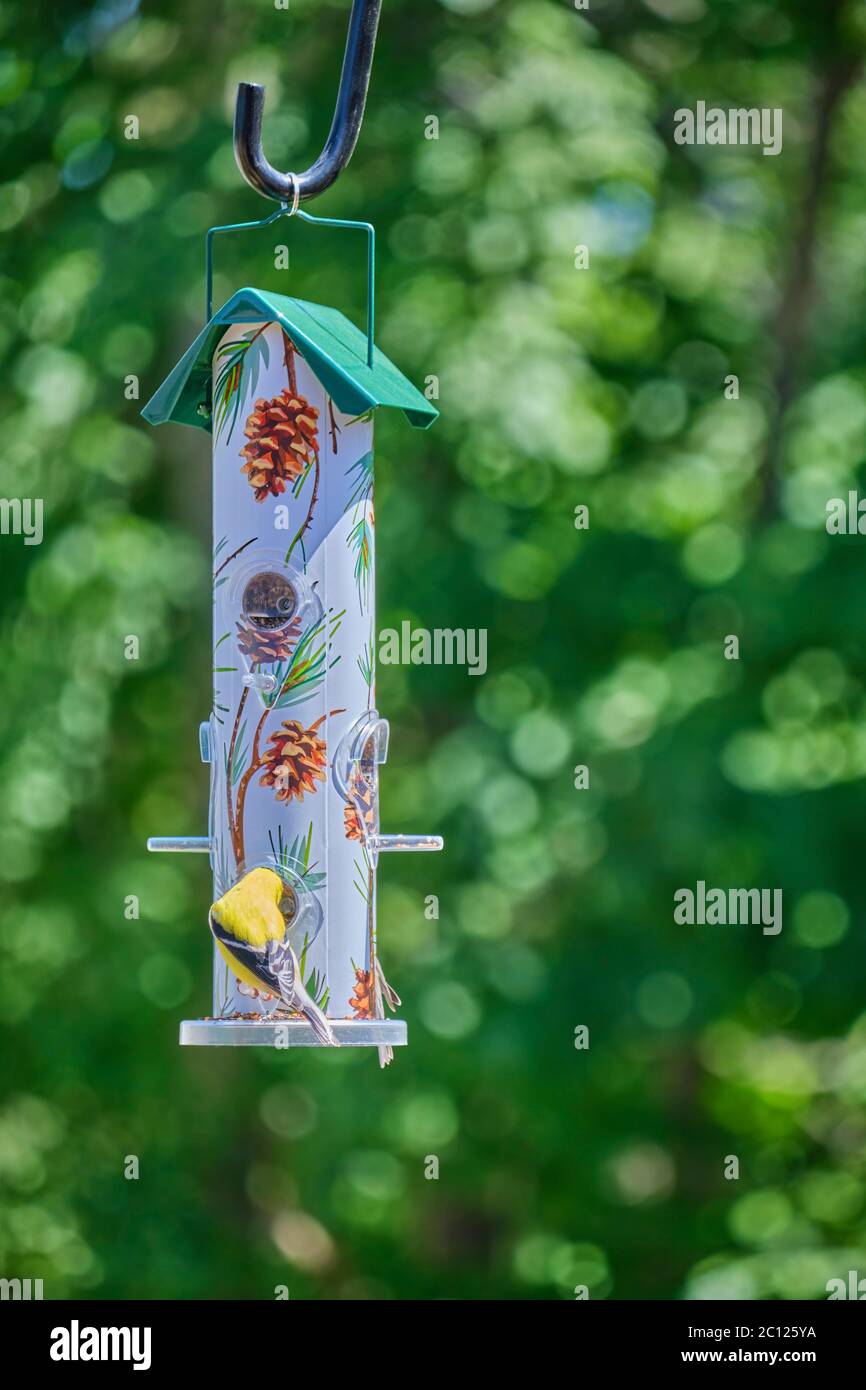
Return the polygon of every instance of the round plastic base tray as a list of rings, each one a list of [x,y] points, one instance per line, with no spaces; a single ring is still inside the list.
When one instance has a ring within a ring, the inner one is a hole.
[[[229,1019],[184,1020],[180,1026],[179,1043],[184,1046],[266,1046],[281,1048],[321,1046],[309,1023],[296,1019],[272,1022]],[[358,1047],[371,1047],[383,1045],[402,1046],[407,1044],[407,1024],[399,1020],[332,1020],[331,1026],[341,1046]]]

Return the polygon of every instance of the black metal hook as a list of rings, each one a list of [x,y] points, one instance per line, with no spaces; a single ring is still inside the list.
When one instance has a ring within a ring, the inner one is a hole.
[[[272,167],[263,154],[261,133],[265,88],[254,83],[238,83],[234,128],[234,149],[236,161],[245,181],[265,197],[288,203],[310,200],[325,191],[336,179],[351,157],[358,139],[364,112],[382,0],[353,0],[337,99],[331,129],[321,154],[307,170],[300,174],[282,173]]]

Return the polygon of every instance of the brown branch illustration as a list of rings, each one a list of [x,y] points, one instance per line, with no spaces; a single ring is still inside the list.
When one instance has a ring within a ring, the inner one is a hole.
[[[229,746],[226,775],[227,779],[226,793],[227,797],[227,808],[229,829],[236,861],[236,866],[240,869],[243,859],[243,840],[242,825],[237,825],[233,808],[232,797],[233,773],[235,753],[241,718],[249,692],[249,687],[244,687],[239,701]]]
[[[227,558],[214,573],[213,580],[215,581],[227,566],[250,545],[257,541],[259,537],[254,537],[244,543],[230,555]]]
[[[309,506],[305,520],[291,543],[286,555],[286,562],[288,562],[294,549],[310,526],[318,499],[320,475],[318,448],[314,444],[314,486]],[[298,392],[295,362],[295,348],[289,336],[282,329],[284,344],[284,362],[287,373],[289,389],[293,396],[297,396]]]
[[[232,838],[238,870],[243,863],[244,849],[244,809],[247,790],[252,779],[265,763],[260,751],[260,741],[264,725],[271,711],[269,708],[264,710],[257,725],[252,745],[250,762],[239,783],[235,806],[235,819],[232,829]]]
[[[332,400],[329,396],[327,402],[328,407],[329,423],[329,428],[331,436],[332,451],[336,455],[338,451],[337,435],[341,432],[340,428],[337,424],[335,419]]]
[[[284,330],[282,330],[284,343],[284,362],[287,372],[289,388],[293,396],[297,396],[297,385],[296,372],[294,358],[295,349],[291,340]]]
[[[258,722],[253,739],[249,764],[239,782],[233,812],[231,797],[231,775],[232,757],[230,752],[228,788],[229,825],[236,864],[239,871],[244,861],[244,816],[246,795],[252,779],[265,767],[266,761],[261,749],[261,739],[268,716],[276,706],[265,708]],[[333,709],[328,716],[324,714],[310,726],[309,732],[313,732],[329,717],[344,713],[346,709]],[[235,744],[240,715],[247,693],[246,688],[240,702],[231,744],[232,753]]]
[[[286,555],[287,564],[296,545],[299,543],[311,524],[317,503],[320,481],[320,468],[318,450],[314,456],[314,483],[310,502],[305,519],[294,538]]]

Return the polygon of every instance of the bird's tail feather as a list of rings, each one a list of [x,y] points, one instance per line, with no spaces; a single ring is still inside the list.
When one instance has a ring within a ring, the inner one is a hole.
[[[374,964],[372,997],[373,1007],[373,1016],[378,1019],[384,1018],[385,1013],[382,1001],[384,997],[392,1011],[402,1002],[387,982],[377,957]],[[382,1044],[377,1049],[380,1068],[384,1069],[393,1059],[393,1051],[390,1045]]]
[[[378,958],[376,956],[375,965],[376,977],[381,997],[386,1001],[389,1007],[393,1013],[402,1003],[401,999],[387,981]],[[384,1017],[383,1008],[381,1012]]]
[[[295,1000],[295,1006],[299,1007],[310,1024],[317,1039],[321,1045],[336,1047],[340,1046],[329,1021],[322,1011],[304,990],[304,997],[299,997],[299,992],[296,985]]]
[[[317,1009],[313,1011],[304,1010],[307,1018],[320,1044],[335,1047],[341,1046],[327,1018]]]

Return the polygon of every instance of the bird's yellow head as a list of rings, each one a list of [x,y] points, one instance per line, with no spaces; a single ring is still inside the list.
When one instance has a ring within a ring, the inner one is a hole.
[[[211,913],[219,924],[232,932],[240,939],[255,945],[262,945],[269,940],[283,940],[286,928],[286,922],[279,905],[286,892],[285,885],[279,875],[271,869],[259,867],[249,872],[211,907]]]
[[[274,871],[265,867],[257,867],[245,875],[235,887],[244,887],[245,891],[264,900],[268,900],[278,904],[285,893],[285,886],[280,876]]]

